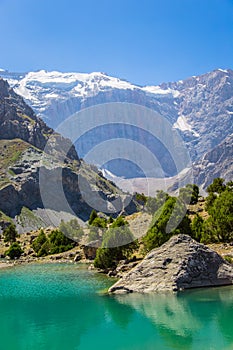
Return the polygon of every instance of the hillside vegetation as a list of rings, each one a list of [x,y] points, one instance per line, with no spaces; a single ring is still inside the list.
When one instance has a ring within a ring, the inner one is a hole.
[[[181,189],[178,197],[173,197],[162,191],[158,191],[157,196],[153,198],[139,194],[135,195],[140,212],[125,217],[121,216],[115,219],[92,210],[87,228],[82,229],[76,219],[72,220],[65,224],[63,220],[58,228],[42,230],[24,235],[18,235],[13,224],[7,225],[2,234],[0,253],[12,259],[22,257],[44,257],[56,254],[62,254],[66,251],[71,251],[75,248],[90,250],[91,255],[81,253],[82,257],[93,259],[95,267],[106,270],[115,269],[122,260],[133,261],[143,258],[147,252],[165,243],[173,235],[181,233],[187,234],[199,242],[210,245],[229,261],[233,258],[233,254],[231,244],[233,240],[233,182],[224,183],[224,179],[216,178],[208,188],[208,195],[205,199],[199,195],[199,188],[195,185],[189,185]],[[1,215],[7,220],[7,216]]]

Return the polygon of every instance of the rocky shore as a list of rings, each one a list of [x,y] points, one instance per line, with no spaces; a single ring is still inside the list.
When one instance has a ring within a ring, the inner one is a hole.
[[[188,235],[179,234],[174,236],[167,242],[160,247],[152,250],[146,256],[138,265],[127,273],[109,289],[109,293],[117,294],[134,292],[147,293],[158,291],[178,291],[191,288],[217,286],[233,284],[233,266],[225,260],[216,252],[206,246],[195,241]]]

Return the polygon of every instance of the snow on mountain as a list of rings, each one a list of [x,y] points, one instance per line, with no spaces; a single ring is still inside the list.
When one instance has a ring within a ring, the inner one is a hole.
[[[192,133],[193,133],[194,136],[199,137],[200,135],[194,130],[193,130],[191,126],[187,121],[186,117],[182,115],[179,115],[178,119],[177,120],[173,125],[173,127],[182,131],[188,131]]]
[[[124,80],[106,75],[105,73],[95,72],[89,74],[85,73],[64,73],[56,71],[49,72],[44,70],[41,70],[36,72],[31,72],[21,75],[16,73],[0,72],[0,76],[7,79],[9,83],[14,89],[16,93],[20,94],[35,111],[40,116],[43,118],[50,118],[47,111],[54,104],[66,101],[72,98],[77,98],[82,101],[88,98],[96,96],[100,93],[108,92],[113,90],[134,91],[138,91],[142,93],[147,92],[156,96],[160,96],[169,94],[175,97],[179,95],[179,92],[171,89],[163,89],[158,86],[141,87],[130,83]]]
[[[199,76],[195,76],[176,82],[164,83],[160,85],[141,87],[121,79],[109,76],[102,72],[84,73],[64,73],[55,71],[49,72],[43,70],[35,72],[21,73],[14,73],[6,71],[0,71],[0,76],[7,80],[17,93],[21,95],[37,114],[45,120],[49,126],[55,128],[68,117],[77,112],[88,107],[101,104],[115,102],[125,102],[144,106],[154,111],[167,120],[173,128],[177,130],[182,138],[183,142],[189,153],[191,160],[196,162],[212,149],[222,142],[229,134],[233,133],[233,71],[229,69],[217,69]],[[96,145],[111,138],[124,137],[141,143],[155,154],[166,176],[175,176],[175,171],[168,153],[164,149],[155,139],[132,126],[126,125],[123,130],[120,126],[107,126],[88,133],[77,146],[79,156],[83,157]],[[127,172],[126,177],[130,178],[135,171],[118,162],[118,167],[124,167]],[[113,167],[107,170],[116,175]],[[139,172],[138,176],[143,175]]]
[[[175,98],[179,96],[179,91],[168,88],[167,89],[163,89],[159,86],[146,86],[141,89],[149,93],[157,95],[166,95],[170,94],[171,95]]]

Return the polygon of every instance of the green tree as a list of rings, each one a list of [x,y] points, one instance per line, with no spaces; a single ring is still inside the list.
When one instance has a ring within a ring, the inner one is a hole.
[[[160,189],[157,193],[156,197],[148,197],[146,205],[146,210],[147,208],[148,213],[153,215],[166,201],[169,197],[169,195],[165,192],[161,190]]]
[[[136,201],[141,205],[144,207],[145,203],[146,205],[147,199],[147,198],[144,193],[136,193],[135,196]]]
[[[190,220],[186,213],[186,208],[184,204],[178,199],[174,197],[169,197],[162,207],[154,214],[150,228],[145,236],[144,235],[143,241],[146,251],[150,251],[152,249],[161,245],[167,241],[172,235],[180,233],[189,234],[191,233]]]
[[[219,194],[226,190],[226,185],[224,183],[225,180],[223,178],[219,178],[219,177],[213,180],[212,184],[207,187],[207,192],[209,193],[213,192],[211,193],[215,193]]]
[[[102,245],[97,251],[97,254],[94,263],[95,267],[102,268],[107,269],[105,268],[115,267],[120,260],[128,258],[137,247],[137,242],[134,237],[129,228],[127,223],[122,216],[121,216],[116,219],[108,230],[104,233]]]
[[[77,219],[71,219],[70,221],[66,222],[65,223],[62,219],[58,229],[67,237],[73,240],[74,241],[78,242],[84,234],[84,232],[79,223]]]
[[[5,253],[5,255],[10,257],[10,259],[13,259],[18,258],[22,255],[23,251],[20,246],[18,242],[13,242],[11,246],[9,248]]]
[[[97,240],[99,240],[101,237],[99,232],[99,228],[98,227],[90,226],[89,232],[88,234],[88,238],[89,242]]]
[[[90,226],[90,228],[88,236],[89,241],[99,240],[103,234],[105,228],[106,230],[107,226],[107,220],[104,218],[103,218],[96,216],[94,219],[92,218]],[[90,224],[90,219],[89,222]],[[94,215],[95,217],[95,214]]]
[[[146,205],[146,210],[147,208],[148,213],[153,215],[158,209],[159,208],[159,204],[157,198],[155,197],[148,197]]]
[[[206,236],[210,237],[211,241],[227,242],[232,241],[233,237],[233,192],[227,190],[220,193],[218,197],[215,200],[212,206],[209,210],[210,217],[206,221],[204,227]]]
[[[106,219],[98,217],[97,217],[91,222],[91,226],[102,228],[106,228],[107,227],[107,223]]]
[[[196,204],[198,201],[199,192],[199,188],[197,185],[193,184],[187,184],[185,187],[180,189],[179,194],[179,198],[186,204]]]
[[[38,253],[43,245],[47,240],[47,238],[45,234],[43,229],[41,229],[39,234],[38,237],[33,240],[32,245],[33,250],[37,253]]]
[[[38,257],[45,256],[52,254],[61,253],[68,250],[72,249],[76,243],[72,240],[64,235],[59,229],[56,229],[51,231],[51,232],[47,237],[42,229],[40,232],[37,238],[33,241],[32,246]]]
[[[18,232],[17,234],[16,226],[14,224],[10,224],[10,225],[6,227],[3,231],[4,241],[7,242],[12,242],[10,243],[16,242],[16,238],[18,237]]]
[[[96,268],[105,269],[106,269],[117,266],[116,265],[116,263],[115,259],[112,254],[112,249],[108,248],[98,248],[96,253],[96,257],[94,261],[94,265]]]
[[[208,196],[206,197],[205,202],[205,211],[206,209],[209,214],[209,211],[213,205],[215,200],[217,199],[217,195],[215,193],[211,192],[210,192]]]
[[[37,255],[39,257],[47,256],[47,255],[51,254],[51,248],[49,240],[47,239],[41,247],[38,252]]]
[[[97,212],[93,209],[90,215],[89,222],[88,220],[89,225],[91,225],[95,218],[96,219],[98,217]]]
[[[72,249],[74,246],[74,241],[67,237],[60,231],[57,229],[55,230],[53,230],[48,236],[49,241],[50,245],[50,253],[53,254],[59,253]]]
[[[233,181],[230,181],[226,183],[226,190],[232,192],[233,192]]]
[[[191,224],[192,237],[199,242],[202,241],[203,235],[203,227],[204,221],[202,217],[198,214],[196,214]]]

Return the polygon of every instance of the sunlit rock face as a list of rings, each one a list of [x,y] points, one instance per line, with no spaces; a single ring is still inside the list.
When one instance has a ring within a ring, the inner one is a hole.
[[[109,289],[109,292],[117,294],[134,292],[145,293],[149,293],[159,291],[178,291],[191,288],[217,286],[222,285],[231,285],[233,282],[233,267],[214,251],[203,245],[193,240],[190,236],[180,234],[172,237],[168,242],[164,243],[161,247],[154,249],[147,254],[143,261],[125,275]]]
[[[1,76],[5,78],[18,94],[22,96],[38,115],[44,119],[51,127],[55,128],[67,118],[79,111],[99,104],[116,102],[121,103],[129,103],[144,106],[158,113],[170,123],[171,127],[178,131],[189,154],[192,162],[200,161],[206,153],[211,151],[233,133],[233,71],[218,69],[203,75],[193,77],[178,82],[164,83],[158,86],[149,86],[141,87],[117,78],[111,77],[104,73],[96,72],[88,74],[39,71],[20,74],[7,72],[0,72]],[[174,176],[177,172],[174,162],[159,141],[137,129],[132,119],[131,125],[111,124],[99,127],[86,133],[76,144],[76,148],[80,157],[85,158],[87,153],[100,143],[110,138],[130,139],[142,144],[156,155],[161,167],[154,172],[153,177],[167,177]],[[126,165],[119,158],[115,163],[104,164],[104,168],[113,173],[128,178],[145,176],[142,169],[137,169],[130,163]],[[202,176],[196,179],[197,184],[203,184]],[[213,171],[222,175],[221,168],[220,172]],[[95,165],[100,166],[97,160]]]

